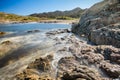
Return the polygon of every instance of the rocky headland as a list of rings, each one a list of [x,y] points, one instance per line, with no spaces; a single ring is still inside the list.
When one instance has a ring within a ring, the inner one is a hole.
[[[81,18],[78,24],[74,25],[73,24],[72,31],[72,32],[77,33],[75,34],[81,35],[83,34],[87,36],[90,41],[98,45],[112,45],[116,47],[120,48],[120,20],[120,1],[118,0],[105,0],[101,2],[94,5],[89,9],[85,11],[81,17]]]

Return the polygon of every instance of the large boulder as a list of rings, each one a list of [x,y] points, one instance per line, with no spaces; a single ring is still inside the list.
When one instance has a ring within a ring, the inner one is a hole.
[[[103,45],[112,45],[118,47],[120,47],[120,24],[115,24],[117,25],[111,25],[107,27],[105,27],[95,30],[91,31],[91,32],[88,38],[90,38],[88,39],[94,43],[100,45],[98,44]]]
[[[73,25],[72,28],[72,32],[76,33],[76,34],[80,35],[84,34],[85,35],[89,38],[89,40],[97,44],[108,44],[113,45],[117,47],[120,47],[119,43],[120,41],[119,37],[120,27],[119,28],[120,22],[120,1],[118,0],[105,0],[101,2],[94,5],[89,9],[85,11],[81,17],[81,18],[78,24],[77,25]],[[102,30],[104,29],[105,27],[107,31],[103,31],[105,32],[103,33],[109,35],[107,36],[105,35],[101,35],[103,32]],[[114,37],[107,37],[113,33],[112,35],[114,36]],[[115,36],[119,36],[118,37],[118,39],[116,39]],[[114,45],[114,42],[118,42],[116,43]],[[109,38],[109,40],[107,39]],[[112,30],[113,29],[115,30]]]

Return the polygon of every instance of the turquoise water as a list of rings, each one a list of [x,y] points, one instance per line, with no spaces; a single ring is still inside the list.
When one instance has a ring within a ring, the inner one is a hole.
[[[26,23],[24,24],[0,24],[0,31],[11,32],[23,32],[21,31],[25,32],[23,31],[34,30],[45,30],[58,29],[66,28],[70,28],[72,26],[69,24],[61,24],[47,23]]]

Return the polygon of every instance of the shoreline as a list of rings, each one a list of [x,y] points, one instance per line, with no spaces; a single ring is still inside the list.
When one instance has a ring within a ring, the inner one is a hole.
[[[62,74],[63,78],[65,78],[65,80],[69,80],[70,77],[71,79],[71,75],[66,78],[66,77],[63,73],[65,72],[69,73],[67,74],[71,74],[75,75],[78,74],[81,76],[82,75],[88,75],[90,71],[91,73],[90,77],[92,77],[94,78],[92,74],[94,74],[96,79],[97,80],[100,78],[108,78],[108,79],[112,78],[111,76],[103,77],[109,72],[105,70],[107,70],[108,68],[111,73],[111,75],[115,73],[116,72],[112,72],[114,69],[115,67],[118,71],[120,69],[116,63],[116,66],[112,64],[106,60],[104,60],[106,53],[101,54],[99,51],[99,50],[104,51],[106,50],[106,48],[112,51],[114,53],[115,51],[117,55],[119,53],[119,49],[111,46],[104,45],[100,45],[94,46],[87,43],[88,42],[83,40],[84,37],[80,37],[80,38],[77,37],[67,29],[56,29],[58,30],[48,31],[43,34],[40,32],[35,32],[31,34],[29,33],[24,34],[26,35],[20,35],[9,37],[3,38],[0,42],[1,43],[0,45],[2,52],[3,50],[4,57],[0,59],[1,63],[0,67],[0,78],[7,79],[13,79],[13,77],[16,79],[25,79],[25,77],[20,75],[25,75],[28,77],[30,72],[30,76],[36,75],[35,76],[30,78],[34,78],[37,80],[39,77],[49,75],[52,79],[50,80],[54,80],[57,78],[60,80],[61,80],[61,77],[57,76],[56,75],[56,74],[60,75]],[[84,72],[81,74],[80,75],[78,70],[77,72],[73,73],[74,69],[81,70]],[[99,69],[101,69],[101,65],[105,72],[99,72]],[[92,65],[91,64],[99,67],[98,68],[90,66]],[[42,72],[38,74],[35,73],[36,70],[37,72],[41,71]],[[47,64],[47,67],[42,64],[43,63]],[[51,75],[50,71],[55,71]],[[114,55],[109,55],[114,58]],[[62,68],[65,68],[66,70],[62,70]],[[109,60],[113,62],[115,61],[110,60],[112,59]],[[71,69],[71,71],[67,71],[70,69]],[[86,77],[82,77],[85,79],[86,79]],[[37,66],[40,66],[38,69]],[[61,71],[62,73],[60,73],[58,72]],[[14,66],[14,68],[10,68]],[[1,62],[5,61],[4,62],[4,63]],[[27,71],[27,72],[24,71],[28,70]],[[42,73],[44,73],[46,74],[42,74]],[[36,77],[37,75],[38,77],[38,78]],[[8,52],[13,52],[11,53]],[[97,62],[98,64],[95,63]],[[105,65],[106,67],[103,66]],[[31,71],[32,69],[32,73]]]
[[[50,23],[63,24],[71,24],[79,22],[79,20],[77,19],[73,20],[43,20],[30,22],[26,22],[14,21],[4,22],[0,22],[0,24],[19,24],[32,23]]]

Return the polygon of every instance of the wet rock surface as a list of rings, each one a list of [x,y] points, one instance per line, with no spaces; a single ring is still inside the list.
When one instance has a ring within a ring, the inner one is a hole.
[[[27,33],[31,33],[40,32],[40,30],[29,30],[31,31],[27,31]]]
[[[48,37],[49,36],[59,34],[64,33],[68,33],[72,32],[68,29],[57,29],[59,30],[50,31],[46,33]]]
[[[119,80],[120,73],[119,56],[120,52],[119,51],[120,49],[112,46],[105,46],[107,45],[99,46],[95,46],[87,44],[88,43],[81,38],[78,38],[74,35],[71,33],[64,32],[60,33],[55,30],[50,33],[54,33],[54,38],[52,34],[50,35],[49,33],[49,38],[53,40],[54,42],[53,49],[51,50],[55,51],[51,54],[49,55],[44,55],[43,57],[39,56],[39,58],[37,58],[32,62],[28,64],[27,63],[27,67],[23,69],[16,73],[12,79],[24,80],[26,79],[31,80],[44,80],[42,79],[49,80],[47,79],[52,80],[108,80],[117,79]],[[46,33],[46,36],[48,36],[48,33]]]
[[[21,73],[17,74],[14,78],[14,79],[21,80],[27,80],[25,79],[30,80],[53,80],[53,78],[49,75],[53,75],[49,72],[51,71],[51,63],[50,65],[51,61],[49,61],[53,58],[52,57],[51,55],[46,56],[48,57],[36,59],[35,61],[29,64],[25,70]]]
[[[36,59],[33,63],[29,64],[27,68],[30,69],[37,69],[42,71],[46,71],[50,69],[51,69],[51,67],[50,62],[51,62],[47,56],[46,58],[42,58]],[[52,56],[51,55],[47,55],[51,57],[52,60]]]
[[[59,75],[61,79],[64,80],[75,80],[79,79],[94,80],[101,80],[100,75],[95,69],[92,69],[86,66],[82,65],[81,66],[77,60],[74,59],[76,58],[68,57],[64,57],[66,58],[62,58],[59,62],[58,65],[59,63],[58,67],[59,71],[58,69],[58,77]]]
[[[0,32],[0,36],[2,36],[6,34],[5,32]]]

